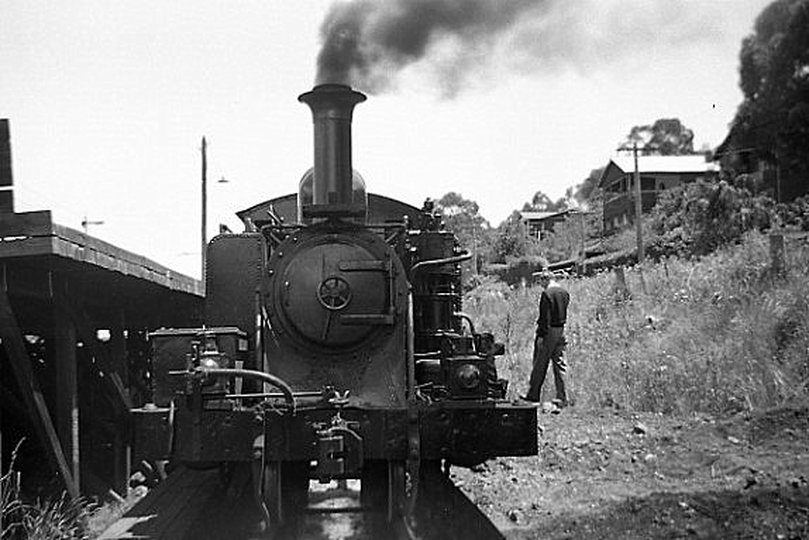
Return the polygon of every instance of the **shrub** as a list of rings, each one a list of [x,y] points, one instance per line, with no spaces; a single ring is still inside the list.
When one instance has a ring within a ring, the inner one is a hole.
[[[706,255],[725,245],[739,241],[744,233],[751,230],[763,230],[770,226],[774,208],[773,200],[762,196],[754,196],[746,189],[732,186],[723,181],[716,183],[699,180],[695,182],[681,185],[662,194],[649,219],[653,235],[650,239],[648,251],[651,257],[656,258],[675,255],[689,257]]]
[[[548,265],[547,260],[538,256],[525,256],[517,258],[510,259],[507,264],[501,265],[493,265],[488,269],[505,283],[512,286],[517,285],[529,284],[532,280],[532,274],[541,270]]]

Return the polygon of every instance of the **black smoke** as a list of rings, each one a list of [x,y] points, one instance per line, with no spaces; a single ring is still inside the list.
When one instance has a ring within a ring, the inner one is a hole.
[[[354,0],[336,2],[331,6],[320,28],[322,47],[318,56],[316,84],[329,82],[347,84],[372,94],[392,90],[401,71],[410,66],[422,68],[433,77],[439,92],[446,95],[455,95],[470,78],[485,78],[511,71],[527,72],[568,68],[587,70],[614,63],[630,55],[646,54],[658,47],[672,47],[703,42],[717,37],[718,13],[712,3],[681,0]]]

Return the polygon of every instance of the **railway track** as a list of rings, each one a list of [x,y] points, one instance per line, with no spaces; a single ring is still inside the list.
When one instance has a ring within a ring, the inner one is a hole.
[[[397,540],[503,540],[503,536],[488,519],[439,469],[423,471],[418,484],[419,495],[411,516],[388,523],[384,515],[370,511],[360,502],[359,481],[335,482],[322,486],[313,484],[307,507],[297,520],[284,528],[266,531],[261,528],[262,516],[253,501],[249,483],[237,475],[226,484],[219,472],[178,470],[101,536],[101,540],[148,539],[154,540],[205,539],[268,540],[299,540],[303,539],[346,540],[390,539]]]

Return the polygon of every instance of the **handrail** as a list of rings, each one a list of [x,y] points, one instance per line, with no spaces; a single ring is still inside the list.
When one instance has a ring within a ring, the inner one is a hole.
[[[411,267],[410,272],[411,276],[415,274],[418,271],[426,267],[463,262],[472,258],[472,254],[465,250],[458,255],[446,258],[426,260],[417,263]]]

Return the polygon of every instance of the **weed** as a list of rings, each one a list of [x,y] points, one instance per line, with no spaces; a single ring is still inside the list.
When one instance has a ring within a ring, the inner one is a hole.
[[[19,497],[20,489],[20,473],[14,469],[19,450],[23,441],[20,440],[13,451],[8,469],[0,478],[0,518],[2,518],[2,523],[0,523],[0,540],[11,538],[17,531],[24,507]]]
[[[38,500],[31,504],[24,502],[20,489],[20,472],[15,470],[15,462],[23,442],[21,439],[14,449],[8,469],[0,479],[0,514],[2,518],[1,540],[29,539],[34,540],[83,540],[90,537],[86,526],[95,506],[84,499],[71,499],[65,492],[58,499],[45,501]]]

